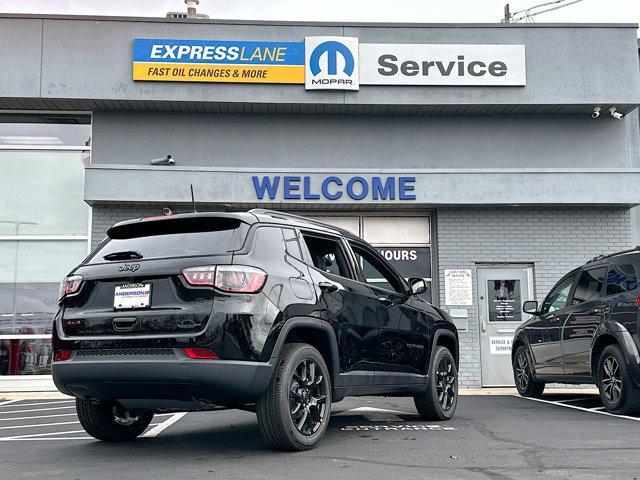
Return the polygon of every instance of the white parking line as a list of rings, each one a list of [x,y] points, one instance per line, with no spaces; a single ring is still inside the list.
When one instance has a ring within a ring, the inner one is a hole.
[[[79,433],[86,433],[85,430],[75,430],[71,431],[54,432],[34,434],[20,435],[5,437],[0,437],[0,441],[9,441],[30,439],[33,440],[37,439],[40,440],[58,440],[79,439],[88,439],[93,440],[93,437],[76,437],[54,438],[41,438],[44,437],[51,437],[68,434]],[[159,426],[163,424],[153,424],[153,423],[149,426]]]
[[[16,405],[10,405],[14,407],[17,406],[23,407],[24,406],[34,406],[47,405],[65,403],[75,402],[75,400],[57,400],[59,401],[43,402],[32,403]],[[1,408],[6,405],[4,404],[0,404],[0,408]],[[19,400],[15,400],[13,401],[17,401]]]
[[[6,401],[0,403],[0,407],[6,405],[7,405],[20,401],[20,399],[15,399]]]
[[[60,417],[65,416],[76,416],[76,412],[72,413],[57,414],[49,415],[44,415],[34,416],[20,417],[0,418],[0,422],[14,421],[21,420],[28,420],[42,418]]]
[[[8,429],[25,428],[34,428],[38,427],[57,426],[62,425],[77,424],[81,422],[77,421],[71,421],[69,422],[59,422],[40,424],[19,425],[11,426],[4,426],[0,427],[0,430]]]
[[[69,405],[71,406],[59,407],[46,408],[34,409],[20,410],[4,411],[0,411],[0,415],[4,415],[14,413],[24,413],[42,411],[60,410],[67,409],[75,408],[75,405]]]
[[[76,416],[77,414],[75,412],[73,413],[54,414],[48,415],[42,415],[32,416],[20,417],[0,418],[0,422],[7,421],[27,420],[43,418],[42,419],[48,418],[68,416]],[[162,413],[160,414],[155,414],[155,417],[166,416],[170,416],[174,413]]]
[[[182,412],[180,413],[175,413],[168,419],[162,423],[156,426],[142,435],[142,437],[151,438],[156,437],[160,433],[178,421],[185,416],[188,412]]]
[[[522,397],[518,395],[512,395],[515,397],[554,405],[578,410],[597,414],[609,416],[616,418],[621,418],[636,421],[640,421],[640,418],[636,417],[621,415],[613,414],[609,412],[572,405],[555,401],[548,400],[528,397]]]

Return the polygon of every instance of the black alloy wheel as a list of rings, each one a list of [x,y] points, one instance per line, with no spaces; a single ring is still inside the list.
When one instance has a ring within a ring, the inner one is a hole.
[[[302,360],[297,366],[294,371],[291,380],[289,392],[289,403],[291,418],[298,431],[305,436],[310,436],[317,432],[324,420],[327,406],[326,382],[319,366],[311,359],[306,359]]]
[[[541,397],[545,387],[545,383],[537,381],[534,377],[530,358],[525,345],[520,345],[516,350],[513,359],[513,370],[515,386],[521,396],[539,398]]]
[[[266,391],[256,402],[256,411],[261,431],[266,440],[274,447],[281,450],[296,451],[307,450],[314,447],[323,437],[328,427],[331,413],[332,388],[329,370],[323,357],[318,350],[309,344],[299,343],[291,343],[284,346]]]
[[[456,381],[455,368],[449,356],[443,356],[439,361],[436,374],[436,391],[440,405],[444,411],[449,411],[454,405],[456,398],[457,383]]]
[[[456,410],[458,398],[458,387],[457,368],[454,356],[445,346],[436,346],[432,361],[429,367],[429,381],[424,392],[414,395],[414,402],[421,419],[432,421],[444,421],[452,418]]]
[[[518,354],[516,358],[515,373],[515,379],[518,387],[522,390],[526,390],[529,384],[530,379],[529,370],[529,365],[527,357],[526,352],[523,351]]]
[[[622,383],[620,367],[616,358],[610,355],[605,358],[602,363],[601,379],[603,395],[605,396],[606,400],[612,404],[618,404],[622,395]]]
[[[635,415],[640,413],[640,388],[634,379],[625,358],[625,353],[619,344],[612,344],[605,347],[600,356],[595,370],[596,374],[594,379],[598,386],[602,403],[608,412],[616,414],[629,415]]]

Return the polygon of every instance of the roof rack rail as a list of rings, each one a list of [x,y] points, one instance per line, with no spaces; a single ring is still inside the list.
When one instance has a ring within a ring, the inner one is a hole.
[[[637,246],[630,249],[628,249],[609,254],[605,254],[596,256],[592,259],[587,262],[587,263],[591,263],[597,261],[607,258],[613,257],[618,255],[636,252],[640,251],[640,246]]]
[[[248,211],[256,216],[257,214],[269,216],[276,218],[296,220],[324,228],[330,228],[341,233],[342,234],[357,237],[354,233],[348,230],[338,227],[314,220],[314,219],[290,213],[267,209],[256,208]]]

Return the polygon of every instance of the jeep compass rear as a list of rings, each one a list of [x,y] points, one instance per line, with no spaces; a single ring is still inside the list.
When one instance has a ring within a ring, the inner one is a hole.
[[[423,278],[406,281],[370,246],[348,232],[295,216],[256,210],[243,213],[199,213],[147,218],[118,223],[108,230],[106,240],[62,281],[53,337],[53,378],[60,391],[75,396],[80,423],[93,437],[113,442],[134,439],[148,428],[154,413],[238,408],[256,412],[265,438],[278,449],[301,450],[315,446],[327,428],[332,403],[350,395],[388,394],[413,396],[422,418],[442,421],[452,417],[457,403],[458,334],[448,316],[418,297],[427,288]],[[374,272],[375,283],[368,281],[366,272]],[[394,356],[385,355],[393,343]]]

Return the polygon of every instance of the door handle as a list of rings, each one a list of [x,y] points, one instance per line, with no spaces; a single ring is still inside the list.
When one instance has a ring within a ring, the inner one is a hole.
[[[325,291],[329,293],[332,293],[338,291],[339,287],[335,284],[330,282],[319,282],[318,285],[320,289]]]
[[[381,303],[386,306],[390,306],[394,305],[394,302],[390,299],[386,297],[382,296],[380,297],[378,297],[377,300]]]

